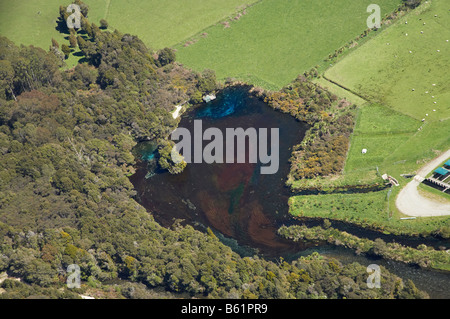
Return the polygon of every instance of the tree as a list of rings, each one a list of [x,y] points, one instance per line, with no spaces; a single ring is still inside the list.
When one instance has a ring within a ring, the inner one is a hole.
[[[100,22],[100,28],[103,29],[107,29],[108,27],[108,23],[105,19],[101,19]]]
[[[184,159],[180,154],[174,152],[174,148],[175,144],[171,141],[163,141],[160,146],[158,150],[159,156],[158,163],[162,169],[168,170],[172,174],[178,174],[183,171],[187,164]]]
[[[12,87],[13,81],[15,74],[15,73],[10,61],[6,60],[0,60],[0,87],[5,88],[5,91],[1,92],[0,93],[0,97],[2,98],[6,98],[6,90],[7,92],[7,89],[14,99],[15,100],[17,100]]]
[[[380,238],[376,238],[374,241],[373,252],[374,253],[379,256],[383,256],[386,254],[387,250],[387,246],[385,242]]]
[[[61,49],[64,54],[65,54],[65,58],[67,58],[70,54],[71,50],[66,44],[62,44]]]
[[[83,50],[86,46],[86,42],[79,34],[76,39],[77,39],[77,43],[79,48],[81,49],[79,50]]]
[[[405,5],[411,8],[415,8],[420,4],[422,0],[404,0],[402,1],[406,4]]]
[[[88,65],[84,63],[82,64],[77,64],[74,70],[73,77],[74,80],[79,81],[86,87],[89,87],[90,84],[95,83],[96,80],[98,75],[97,70],[97,69],[88,66]]]
[[[175,51],[173,49],[166,47],[158,52],[158,65],[161,67],[171,63],[175,61],[176,57]]]
[[[51,40],[53,49],[54,48],[58,48],[59,50],[59,46],[60,47],[58,42],[53,38]]]
[[[91,25],[87,18],[81,17],[81,29],[85,31],[88,35],[88,36],[92,38],[93,36],[92,26]]]
[[[210,93],[216,89],[216,75],[214,71],[214,70],[207,69],[202,72],[202,73],[198,81],[198,88],[201,93],[204,94]]]
[[[91,34],[90,36],[94,38],[95,38],[100,35],[101,31],[100,29],[96,24],[92,23],[91,26]]]
[[[88,16],[89,7],[82,1],[80,0],[75,0],[74,3],[78,5],[80,7],[80,11],[83,16],[83,17],[87,18]]]
[[[71,33],[69,36],[69,41],[71,49],[72,48],[76,48],[77,44],[77,39],[75,35],[76,34]]]

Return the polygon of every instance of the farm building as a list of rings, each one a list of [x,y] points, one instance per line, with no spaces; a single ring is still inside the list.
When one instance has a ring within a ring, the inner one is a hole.
[[[433,176],[428,178],[424,181],[428,185],[443,191],[444,192],[449,192],[450,190],[450,159],[442,166],[444,167],[439,167],[433,171]]]
[[[438,167],[434,172],[434,177],[441,180],[445,180],[448,176],[450,173],[450,171],[442,167]]]

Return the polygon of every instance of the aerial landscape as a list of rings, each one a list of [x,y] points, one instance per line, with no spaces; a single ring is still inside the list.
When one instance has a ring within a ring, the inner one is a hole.
[[[207,307],[203,300],[358,299],[450,299],[450,0],[174,0],[168,1],[144,0],[13,0],[0,3],[0,299],[138,299],[177,300],[174,314],[271,314],[270,303],[249,303]]]

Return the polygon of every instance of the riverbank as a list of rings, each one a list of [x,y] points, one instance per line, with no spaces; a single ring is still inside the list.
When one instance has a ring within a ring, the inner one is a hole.
[[[371,240],[363,238],[329,227],[325,224],[325,228],[318,226],[310,228],[306,226],[301,226],[297,225],[288,227],[284,226],[279,228],[278,233],[282,237],[290,239],[296,242],[300,240],[326,242],[333,245],[340,246],[354,250],[356,254],[365,254],[371,256],[377,256],[385,259],[397,261],[412,265],[416,265],[425,268],[430,268],[440,270],[450,271],[450,250],[436,250],[423,244],[418,246],[417,249],[396,243],[387,243],[380,239]]]

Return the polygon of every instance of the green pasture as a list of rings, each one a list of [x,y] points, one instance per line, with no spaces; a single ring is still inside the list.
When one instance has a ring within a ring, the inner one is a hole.
[[[433,0],[423,4],[418,8],[401,18],[388,28],[372,39],[351,52],[340,61],[325,72],[326,77],[360,94],[373,102],[377,102],[417,119],[432,122],[450,118],[450,88],[448,84],[450,80],[450,13],[448,0]]]
[[[171,47],[187,38],[191,37],[206,28],[227,17],[253,3],[258,0],[172,0],[168,1],[148,0],[130,0],[124,1],[112,0],[107,11],[106,19],[113,28],[116,28],[125,33],[136,34],[149,47],[155,49],[159,49],[167,46]]]
[[[325,76],[335,82],[363,96],[372,103],[363,104],[360,108],[344,171],[341,176],[306,182],[297,180],[293,185],[313,185],[318,183],[329,186],[356,185],[379,182],[379,175],[385,173],[395,177],[400,182],[400,187],[394,189],[393,196],[409,181],[403,174],[415,174],[420,167],[450,147],[450,75],[448,67],[450,63],[450,41],[450,13],[448,3],[442,0],[432,0],[401,18],[391,26],[360,46],[353,49],[332,67],[325,72]],[[353,94],[341,89],[340,97],[350,94],[350,99]],[[362,154],[362,148],[367,148],[367,154]],[[326,84],[326,79],[319,79]],[[379,174],[375,171],[378,166]],[[397,210],[393,204],[392,209]]]
[[[187,66],[199,71],[207,68],[215,70],[219,79],[234,78],[241,80],[250,78],[255,79],[265,87],[270,89],[283,87],[305,71],[309,70],[323,61],[331,53],[359,35],[367,28],[367,7],[374,1],[366,0],[320,0],[305,0],[301,1],[283,0],[263,0],[246,10],[246,14],[217,24],[176,46],[178,60]],[[402,1],[396,0],[379,0],[379,4],[383,15],[396,9]]]
[[[42,1],[28,0],[10,0],[8,1],[0,1],[0,35],[6,36],[16,44],[31,45],[48,50],[51,44],[51,39],[54,38],[61,45],[64,43],[68,45],[67,34],[60,33],[56,28],[59,15],[59,6],[62,5],[66,6],[73,1],[49,0]],[[105,17],[107,0],[97,0],[93,1],[86,1],[89,7],[89,12],[88,17],[90,21],[99,25],[99,20]],[[77,62],[79,57],[71,55],[66,62],[68,66],[74,66]]]
[[[422,234],[429,234],[440,228],[448,227],[450,219],[448,216],[440,217],[436,217],[418,218],[414,220],[401,220],[399,214],[392,210],[392,204],[395,200],[392,194],[388,200],[388,190],[365,193],[343,194],[305,195],[291,197],[289,201],[290,213],[295,216],[302,217],[314,217],[345,221],[380,230],[388,233],[413,235]]]
[[[106,19],[111,30],[117,29],[122,32],[138,35],[148,47],[156,50],[168,46],[172,46],[186,38],[197,33],[220,20],[225,18],[257,0],[183,0],[164,1],[148,0],[144,1],[136,0],[87,0],[83,1],[89,6],[88,20],[92,23],[99,25],[99,19]],[[29,0],[10,0],[8,1],[0,1],[0,34],[7,37],[17,44],[32,45],[48,50],[52,38],[56,39],[60,45],[64,43],[68,44],[67,35],[56,30],[60,4],[66,6],[73,2],[69,0],[47,0],[43,1]],[[77,63],[78,58],[71,55],[67,62],[70,67]]]
[[[332,93],[340,97],[340,98],[344,98],[348,101],[359,106],[363,106],[366,102],[366,101],[360,97],[345,89],[328,81],[322,77],[318,78],[316,78],[312,81],[315,83],[326,89]]]

